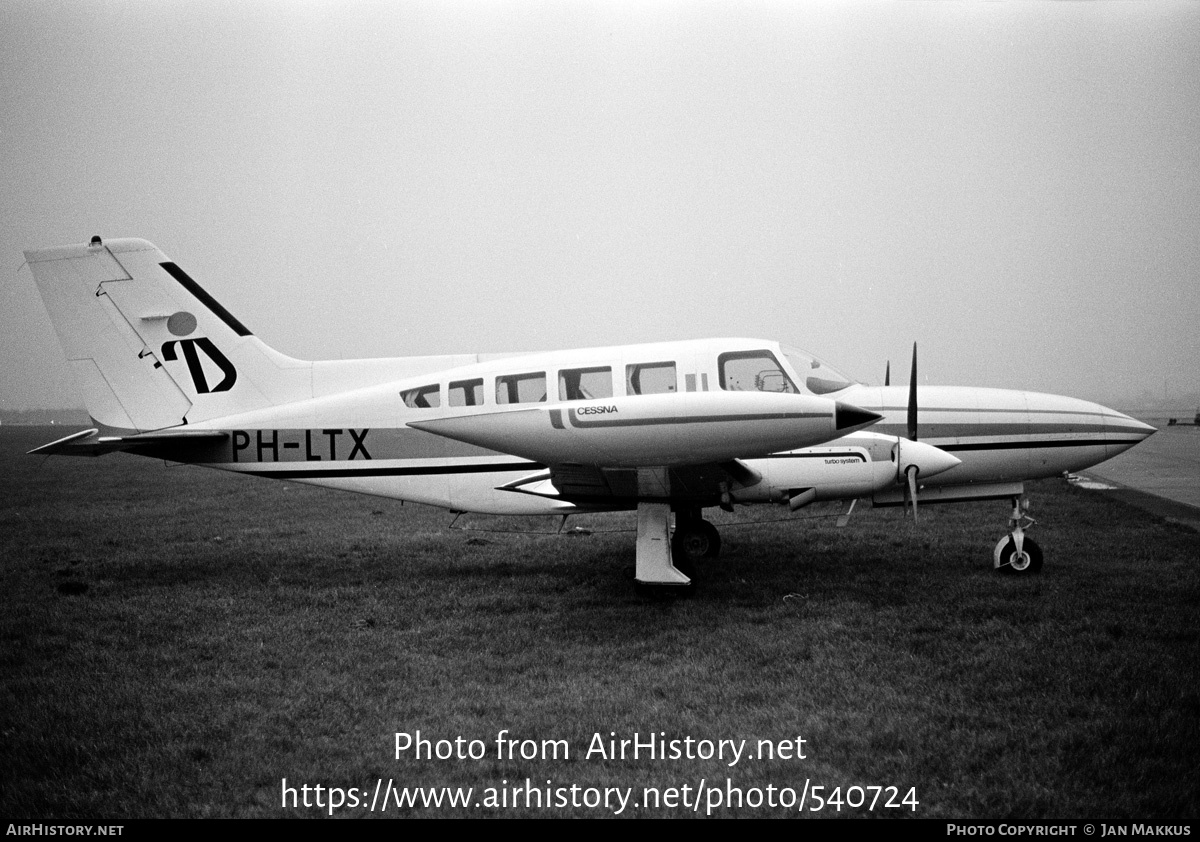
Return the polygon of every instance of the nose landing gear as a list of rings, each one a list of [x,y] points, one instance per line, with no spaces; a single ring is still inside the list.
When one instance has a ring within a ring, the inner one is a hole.
[[[994,567],[998,572],[1010,575],[1032,575],[1041,571],[1043,560],[1042,550],[1034,540],[1025,536],[1025,529],[1036,524],[1035,520],[1027,515],[1028,501],[1021,497],[1013,497],[1013,510],[1009,521],[1010,533],[999,540],[994,551]]]

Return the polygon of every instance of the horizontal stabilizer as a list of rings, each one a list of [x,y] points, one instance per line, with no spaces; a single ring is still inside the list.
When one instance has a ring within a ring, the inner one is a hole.
[[[175,432],[161,432],[124,436],[100,436],[98,430],[93,428],[75,433],[29,451],[30,454],[89,456],[93,457],[121,451],[146,450],[155,446],[169,445],[175,448],[191,445],[206,445],[227,439],[230,433],[219,431],[197,431],[183,430]]]

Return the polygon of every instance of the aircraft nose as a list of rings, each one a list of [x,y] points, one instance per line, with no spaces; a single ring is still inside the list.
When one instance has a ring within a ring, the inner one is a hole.
[[[1122,415],[1124,429],[1127,429],[1131,434],[1140,435],[1144,439],[1157,432],[1157,428],[1152,425],[1141,422],[1126,416]]]
[[[1157,428],[1111,409],[1103,408],[1106,445],[1105,448],[1107,457],[1112,457],[1127,450],[1157,432]]]

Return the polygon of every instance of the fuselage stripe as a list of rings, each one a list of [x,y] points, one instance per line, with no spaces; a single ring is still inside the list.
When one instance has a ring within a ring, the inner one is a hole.
[[[1093,447],[1109,445],[1119,446],[1124,445],[1132,446],[1141,442],[1142,438],[1135,439],[1063,440],[1023,441],[953,444],[939,444],[933,445],[946,452],[966,451],[1030,449],[1072,447]],[[927,440],[926,443],[934,444]]]
[[[249,470],[237,472],[250,475],[282,479],[301,479],[406,476],[423,476],[511,472],[544,470],[546,466],[531,462],[519,463],[495,463],[443,466],[405,467],[370,467],[316,470],[312,469]]]
[[[951,412],[977,414],[1035,414],[1092,416],[1110,419],[1116,421],[1122,420],[1120,417],[1097,411],[1088,411],[1076,409],[1039,409],[980,407],[946,407],[920,406],[918,411],[922,414],[933,412]],[[878,412],[886,412],[907,413],[907,406],[884,406],[871,410]]]

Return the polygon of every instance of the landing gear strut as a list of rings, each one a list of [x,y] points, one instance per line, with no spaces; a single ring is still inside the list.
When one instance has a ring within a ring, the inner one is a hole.
[[[674,534],[670,530],[671,507],[667,504],[646,502],[638,504],[638,533],[635,580],[642,589],[660,590],[691,586],[697,563],[718,556],[721,544],[720,535],[714,526],[702,518],[699,509],[676,509]]]
[[[1010,575],[1031,575],[1040,572],[1043,561],[1042,551],[1035,541],[1025,535],[1025,529],[1035,524],[1035,520],[1028,516],[1028,501],[1021,497],[1013,497],[1013,510],[1009,520],[1010,532],[999,541],[994,550],[994,568],[999,572]]]
[[[641,588],[670,588],[685,587],[692,584],[690,577],[675,565],[670,538],[670,504],[645,502],[637,505],[638,518],[636,552],[635,581]]]

